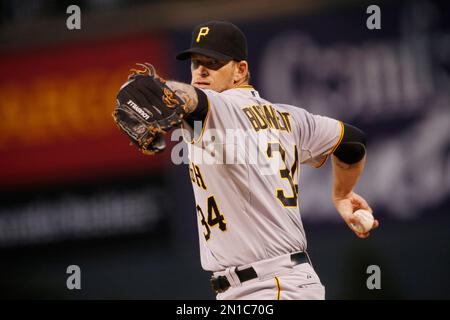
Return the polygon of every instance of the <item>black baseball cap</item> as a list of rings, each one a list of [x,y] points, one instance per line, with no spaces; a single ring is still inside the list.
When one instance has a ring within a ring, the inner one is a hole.
[[[210,21],[197,25],[193,30],[191,42],[191,48],[177,54],[176,58],[179,60],[185,60],[190,58],[192,53],[197,53],[219,60],[235,60],[239,61],[243,60],[247,60],[247,41],[245,35],[238,27],[231,23],[226,21]]]

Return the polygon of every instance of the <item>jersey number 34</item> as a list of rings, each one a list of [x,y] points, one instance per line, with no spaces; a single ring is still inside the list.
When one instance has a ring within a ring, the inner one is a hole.
[[[225,217],[221,214],[219,210],[214,196],[210,196],[207,200],[207,220],[205,217],[204,213],[199,205],[196,206],[197,211],[201,217],[201,224],[205,227],[206,231],[204,234],[206,240],[209,240],[211,235],[211,228],[217,225],[221,231],[226,231],[226,224]]]

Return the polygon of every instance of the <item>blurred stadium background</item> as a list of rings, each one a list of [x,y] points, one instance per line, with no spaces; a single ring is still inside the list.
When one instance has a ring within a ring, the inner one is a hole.
[[[330,165],[321,170],[302,168],[300,186],[301,209],[314,265],[326,287],[328,299],[450,299],[450,6],[444,1],[380,1],[382,29],[370,31],[366,27],[368,1],[331,0],[149,1],[101,0],[79,1],[22,1],[0,0],[0,298],[67,299],[213,299],[208,275],[200,266],[195,209],[187,165],[176,166],[171,163],[169,151],[158,157],[142,156],[117,130],[111,118],[116,92],[135,62],[152,62],[164,77],[189,81],[189,63],[174,61],[175,52],[189,47],[191,28],[200,22],[213,19],[227,19],[239,25],[247,35],[252,82],[264,97],[275,102],[289,103],[357,125],[367,132],[369,142],[368,163],[357,190],[368,199],[381,222],[381,227],[368,240],[359,240],[349,232],[332,207],[330,199],[331,177]],[[81,266],[82,290],[66,289],[66,267],[73,264]],[[373,264],[381,266],[381,290],[366,289],[366,267]],[[68,30],[66,8],[73,3],[81,7],[81,30]]]

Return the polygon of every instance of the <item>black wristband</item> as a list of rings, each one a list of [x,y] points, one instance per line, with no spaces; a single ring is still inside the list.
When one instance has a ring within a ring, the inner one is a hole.
[[[206,95],[203,91],[199,89],[194,87],[195,90],[197,94],[198,99],[198,103],[196,108],[193,112],[186,116],[185,120],[193,129],[194,125],[194,121],[201,121],[203,122],[206,118],[206,117],[208,110],[208,100]]]

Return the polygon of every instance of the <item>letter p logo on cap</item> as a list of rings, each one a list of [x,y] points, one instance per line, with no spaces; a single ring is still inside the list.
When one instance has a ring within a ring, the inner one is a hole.
[[[201,27],[198,33],[198,35],[196,39],[197,44],[199,41],[200,43],[200,40],[202,36],[206,36],[209,32],[209,27]]]

